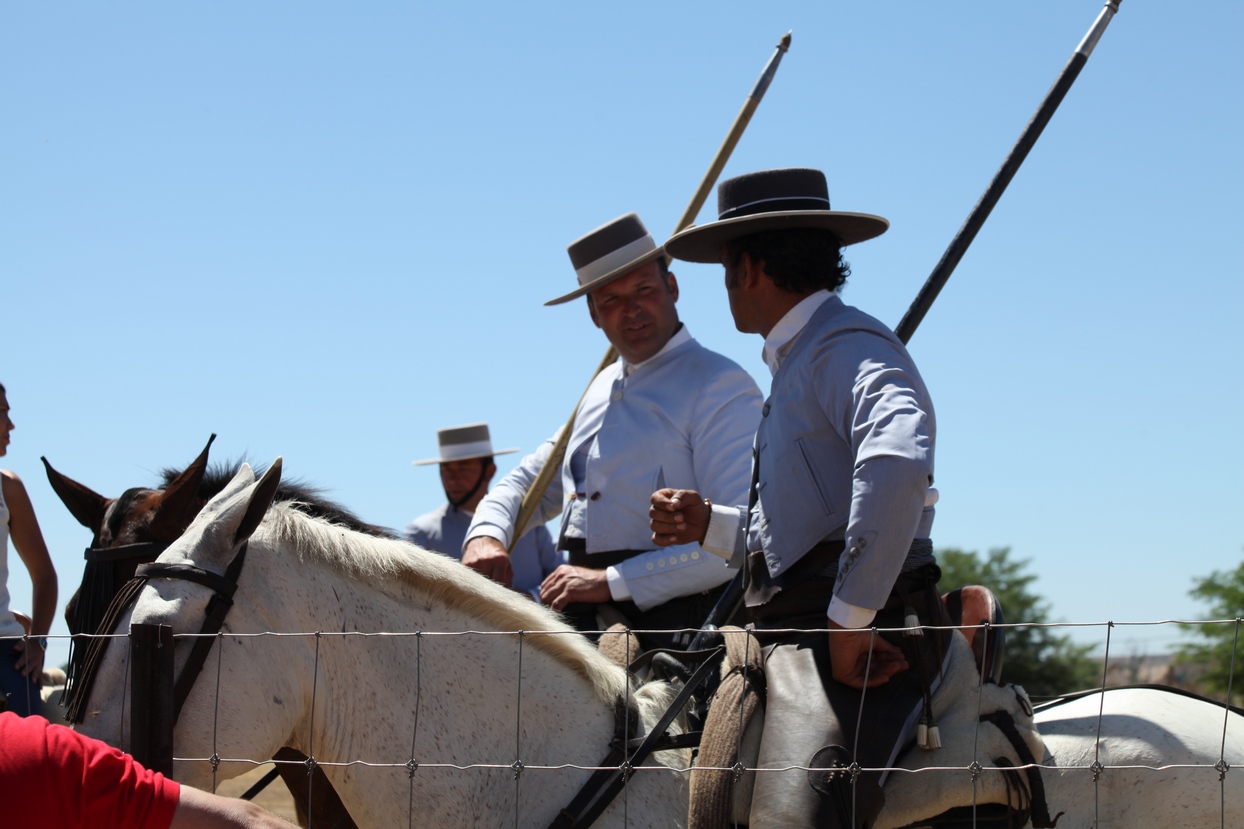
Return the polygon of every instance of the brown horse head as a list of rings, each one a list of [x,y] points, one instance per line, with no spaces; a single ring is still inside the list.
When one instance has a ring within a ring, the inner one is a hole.
[[[43,461],[50,484],[74,517],[85,527],[94,533],[92,548],[110,548],[128,544],[151,542],[171,543],[179,537],[205,503],[198,490],[207,468],[209,450],[217,435],[212,434],[203,450],[194,461],[162,490],[131,488],[117,498],[107,498],[55,470],[44,457]]]
[[[132,577],[138,564],[153,561],[159,552],[159,545],[167,545],[179,537],[206,501],[199,495],[199,487],[207,468],[209,450],[216,437],[213,433],[198,457],[162,490],[131,488],[116,498],[108,498],[57,471],[43,458],[49,482],[74,517],[94,534],[81,585],[66,606],[65,617],[72,634],[95,632],[116,589]],[[106,550],[117,550],[118,555],[106,554]],[[149,545],[136,548],[130,545]]]

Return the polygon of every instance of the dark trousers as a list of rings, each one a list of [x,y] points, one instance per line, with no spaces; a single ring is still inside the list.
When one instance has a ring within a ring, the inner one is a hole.
[[[767,603],[748,609],[752,627],[766,650],[766,718],[760,753],[760,769],[802,766],[810,768],[891,767],[921,714],[926,687],[940,669],[948,641],[948,631],[927,631],[919,638],[900,633],[877,633],[902,648],[911,666],[879,687],[858,691],[833,681],[824,611],[832,597],[833,579],[814,578],[773,595]],[[814,826],[846,829],[871,825],[884,803],[881,786],[885,776],[879,772],[863,772],[853,779],[850,773],[792,771],[756,774],[751,825],[756,829],[784,826]],[[935,587],[941,571],[934,564],[903,574],[874,623],[877,628],[903,627],[908,601],[922,624],[949,624]],[[804,634],[771,633],[776,627],[813,630]],[[810,615],[799,611],[810,606],[818,609]]]
[[[638,631],[635,635],[642,650],[665,648],[685,648],[705,621],[724,589],[724,585],[709,591],[676,598],[645,611],[629,600],[607,602],[624,617],[632,630]],[[577,629],[589,634],[598,630],[596,617],[598,604],[577,603],[568,606],[563,612],[567,622]],[[689,633],[679,632],[683,629],[692,629]]]

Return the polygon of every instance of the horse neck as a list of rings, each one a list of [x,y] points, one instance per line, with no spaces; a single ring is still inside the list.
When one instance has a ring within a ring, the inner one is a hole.
[[[318,560],[300,560],[292,552],[254,541],[235,607],[245,604],[247,592],[266,597],[262,608],[238,618],[268,631],[322,631],[320,636],[281,639],[292,652],[282,663],[301,673],[303,705],[291,744],[325,763],[359,760],[465,765],[510,763],[519,758],[527,765],[596,765],[604,756],[614,729],[613,712],[573,668],[531,644],[531,634],[445,632],[484,630],[484,622],[416,590],[399,586],[388,590],[342,575]],[[453,775],[415,774],[414,797],[425,825],[471,825],[513,811],[513,786],[481,785],[480,779],[499,772]],[[407,804],[412,783],[404,774],[369,779],[367,789],[351,787],[344,773],[330,766],[326,770],[359,824],[390,820],[392,804]],[[565,805],[590,773],[574,771],[530,781],[529,788],[550,802],[524,802],[523,809]],[[653,781],[637,789],[662,793],[670,784]],[[352,636],[352,632],[392,632],[412,635]]]
[[[418,750],[425,737],[441,736],[459,761],[477,746],[453,738],[455,732],[513,735],[520,712],[533,746],[550,741],[536,732],[553,727],[569,743],[584,741],[555,727],[567,715],[599,736],[586,756],[603,752],[612,728],[612,711],[575,670],[529,643],[538,634],[453,632],[487,630],[488,624],[411,587],[391,585],[388,590],[342,574],[316,559],[301,560],[291,551],[253,542],[244,587],[240,587],[234,611],[245,602],[244,592],[265,596],[265,601],[244,624],[259,626],[250,631],[322,632],[320,636],[294,637],[301,661],[312,660],[304,685],[304,722],[316,744],[348,752],[380,744],[409,754],[412,737]],[[378,703],[393,711],[395,729],[353,728],[374,718]],[[397,726],[405,715],[409,732]],[[309,707],[314,695],[314,718]]]

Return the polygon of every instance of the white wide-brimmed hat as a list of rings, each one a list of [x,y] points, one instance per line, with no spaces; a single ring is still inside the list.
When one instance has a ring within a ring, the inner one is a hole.
[[[435,458],[413,461],[412,465],[426,465],[488,457],[517,452],[517,448],[493,450],[487,422],[467,425],[447,428],[438,430],[438,445],[440,456]]]
[[[656,243],[636,213],[629,213],[599,227],[571,243],[567,249],[580,286],[576,290],[547,302],[546,306],[561,304],[595,290],[664,255],[664,249]]]

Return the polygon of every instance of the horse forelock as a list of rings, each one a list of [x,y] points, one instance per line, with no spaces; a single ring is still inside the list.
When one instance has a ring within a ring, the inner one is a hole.
[[[254,537],[256,541],[289,545],[302,559],[316,562],[391,594],[395,585],[440,601],[450,607],[480,620],[480,630],[527,631],[527,641],[587,680],[599,699],[610,705],[628,689],[626,672],[599,653],[588,641],[550,611],[518,593],[498,585],[449,558],[394,539],[371,536],[318,517],[309,516],[295,503],[274,503]]]

